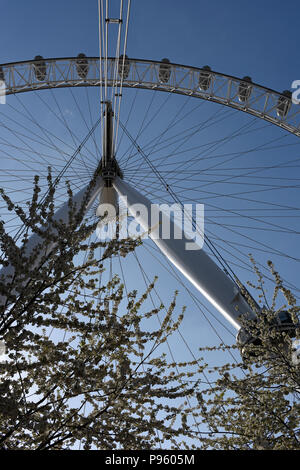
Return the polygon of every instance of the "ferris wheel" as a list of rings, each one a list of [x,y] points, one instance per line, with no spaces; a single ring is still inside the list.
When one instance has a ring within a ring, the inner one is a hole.
[[[130,1],[120,1],[119,15],[111,18],[108,2],[99,1],[99,57],[89,57],[82,53],[75,57],[61,58],[44,58],[38,55],[32,60],[0,65],[0,78],[5,84],[7,105],[0,107],[1,125],[1,157],[0,184],[14,201],[24,206],[31,195],[31,182],[34,174],[39,174],[42,187],[46,188],[47,170],[50,165],[56,180],[56,218],[68,222],[68,209],[65,192],[65,181],[69,180],[79,208],[96,173],[97,177],[85,206],[86,218],[96,218],[99,203],[119,200],[145,231],[149,228],[148,219],[136,210],[138,204],[151,210],[151,204],[175,204],[182,208],[184,204],[203,203],[205,208],[205,233],[203,250],[187,251],[183,240],[150,235],[151,240],[144,242],[145,255],[136,259],[141,278],[148,281],[147,268],[151,259],[160,264],[170,278],[166,290],[172,285],[172,279],[180,284],[214,329],[219,323],[231,331],[236,330],[241,347],[252,340],[241,327],[244,318],[256,318],[240,285],[245,286],[251,271],[250,252],[271,284],[272,280],[266,270],[265,261],[270,258],[282,268],[287,286],[297,295],[300,291],[293,281],[299,269],[300,258],[297,254],[299,231],[299,178],[297,174],[300,158],[297,154],[300,134],[300,108],[292,103],[290,91],[278,92],[255,83],[248,75],[240,78],[213,71],[210,66],[194,67],[174,63],[165,57],[160,61],[131,58],[127,49],[130,8]],[[18,238],[21,228],[8,213],[1,213],[12,236]],[[289,316],[284,311],[278,319],[278,328],[292,328]],[[28,246],[29,253],[39,242],[39,236],[33,235]],[[111,34],[114,39],[115,56],[108,55]],[[5,276],[10,275],[13,268],[9,265],[0,272]],[[191,215],[194,232],[201,230]]]

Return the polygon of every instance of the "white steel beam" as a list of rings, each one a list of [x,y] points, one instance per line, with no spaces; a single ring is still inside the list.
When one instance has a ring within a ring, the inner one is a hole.
[[[159,238],[156,228],[154,231],[150,232],[150,236],[161,251],[174,265],[208,300],[238,331],[241,326],[241,317],[252,318],[256,316],[237,286],[209,256],[202,249],[190,251],[185,249],[185,240],[172,238],[168,239]],[[149,217],[151,213],[151,202],[128,184],[123,181],[119,178],[116,178],[113,184],[120,198],[127,206],[129,212],[147,232],[151,227]],[[136,204],[144,205],[147,209],[148,215],[141,211],[137,216]]]

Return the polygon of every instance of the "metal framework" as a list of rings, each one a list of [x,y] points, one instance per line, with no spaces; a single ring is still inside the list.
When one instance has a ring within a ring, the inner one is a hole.
[[[100,69],[102,61],[98,58],[88,58],[82,53],[76,57],[64,59],[45,59],[38,55],[37,60],[0,65],[0,78],[5,81],[7,95],[29,91],[56,88],[84,86],[107,86],[116,87],[116,79],[125,87],[138,88],[175,93],[211,101],[237,109],[276,125],[295,135],[300,137],[300,108],[292,103],[291,93],[287,91],[282,94],[253,83],[249,77],[238,78],[214,72],[207,66],[200,68],[171,64],[166,58],[159,62],[131,59],[124,57],[106,59],[105,70]],[[197,253],[185,251],[183,240],[166,240],[154,236],[153,240],[165,255],[179,270],[219,311],[239,332],[238,341],[241,347],[255,340],[242,327],[242,318],[255,319],[256,316],[242,292],[235,284],[215,263],[203,250]],[[83,212],[87,211],[98,196],[100,196],[100,205],[112,196],[111,192],[117,192],[120,198],[124,200],[129,211],[146,230],[148,228],[147,219],[137,215],[134,209],[142,204],[150,210],[151,202],[122,180],[122,174],[114,155],[113,119],[114,113],[111,101],[105,101],[103,147],[101,170],[91,194],[87,194],[87,187],[80,191],[75,197],[77,203],[83,203]],[[25,255],[32,256],[41,239],[38,235],[34,235],[29,239]],[[62,220],[68,225],[68,208],[66,203],[55,213],[55,220]],[[0,276],[5,279],[11,279],[14,274],[14,268],[10,264],[0,271]],[[288,325],[294,335],[295,327],[286,313],[282,321],[284,329]],[[35,258],[35,267],[40,264],[46,252],[42,252]],[[8,302],[6,296],[0,296],[0,306]],[[55,246],[51,244],[45,248],[47,255]],[[280,318],[276,324],[277,329],[282,327]],[[100,80],[105,75],[105,83]]]
[[[296,136],[300,136],[300,106],[292,103],[289,91],[280,93],[251,82],[248,77],[239,78],[212,71],[209,67],[199,68],[170,63],[166,58],[161,62],[136,59],[129,59],[121,59],[109,58],[107,62],[107,86],[116,86],[114,73],[116,65],[118,65],[118,79],[123,87],[148,89],[175,93],[202,99],[228,106],[265,120],[286,130]],[[11,63],[0,65],[0,74],[5,82],[7,95],[36,90],[55,88],[89,86],[101,86],[101,81],[100,77],[104,77],[104,68],[100,74],[100,59],[96,57],[87,57],[81,54],[77,57],[44,59],[40,56],[38,60]]]

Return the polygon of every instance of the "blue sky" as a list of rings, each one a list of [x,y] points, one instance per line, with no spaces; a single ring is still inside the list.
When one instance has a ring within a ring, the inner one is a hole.
[[[208,2],[192,0],[132,0],[127,53],[129,57],[156,60],[167,57],[174,63],[196,66],[210,65],[213,70],[240,77],[250,75],[255,82],[279,91],[289,89],[293,80],[300,79],[299,58],[299,16],[300,6],[294,1],[271,0],[244,2],[233,0]],[[0,63],[28,60],[39,54],[46,58],[55,57],[70,57],[82,52],[89,56],[99,56],[97,0],[54,0],[47,2],[32,0],[27,1],[1,0],[1,20],[0,38],[1,42]],[[150,271],[150,277],[156,274],[161,274],[161,292],[170,300],[174,287],[173,282],[164,277],[163,271],[153,266],[151,259],[144,254],[144,260]],[[196,349],[200,332],[194,329],[195,314],[191,305],[191,321],[186,324],[186,335],[193,335],[191,341]],[[215,337],[210,336],[210,328],[204,323],[199,326],[207,337],[207,342],[215,342]],[[283,259],[285,272],[295,278],[297,271]],[[40,115],[35,103],[29,96],[23,99]],[[185,291],[180,300],[181,305],[190,302],[189,296]],[[297,192],[288,195],[286,202],[297,201]],[[274,235],[274,243],[286,245],[280,235]],[[274,154],[268,154],[268,161],[279,157],[274,149]],[[247,137],[244,146],[253,144],[252,137]],[[274,135],[272,130],[265,141],[279,134],[277,129]],[[78,124],[74,123],[76,130],[84,135],[87,131],[79,129]],[[167,113],[157,122],[158,127],[167,117]],[[237,142],[235,150],[245,148]],[[262,159],[259,153],[255,158],[256,163]],[[291,243],[297,249],[298,245],[294,238]],[[205,138],[209,140],[214,136],[208,133]],[[72,113],[64,101],[66,112]],[[299,228],[299,223],[295,221],[294,229]],[[257,141],[264,141],[259,133]],[[297,149],[290,154],[296,157]],[[192,123],[196,122],[196,118],[192,117]],[[226,340],[230,338],[224,332]]]
[[[182,1],[178,0],[133,0],[132,5],[128,49],[129,56],[157,60],[165,56],[177,63],[199,66],[209,64],[214,70],[238,76],[249,75],[257,82],[278,90],[289,88],[291,81],[299,77],[299,38],[298,34],[300,6],[293,0],[284,1],[272,0],[241,2],[237,0],[206,2],[191,0]],[[45,2],[34,0],[23,2],[16,0],[1,0],[1,63],[30,59],[38,54],[48,57],[59,57],[74,56],[81,51],[89,55],[98,55],[97,8],[97,0],[69,0]]]

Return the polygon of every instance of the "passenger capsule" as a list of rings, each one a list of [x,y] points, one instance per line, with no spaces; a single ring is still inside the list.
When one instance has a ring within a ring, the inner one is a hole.
[[[3,82],[5,81],[4,72],[2,66],[0,66],[0,81]]]
[[[159,67],[159,81],[162,83],[166,83],[169,81],[171,72],[171,68],[169,59],[165,58],[164,59],[163,58]]]
[[[124,59],[124,57],[122,54],[119,58],[118,69],[118,73],[121,79],[127,79],[129,74],[130,68],[130,62],[126,54]]]
[[[251,95],[253,87],[251,77],[247,76],[246,76],[242,78],[242,80],[239,85],[238,90],[238,97],[240,102],[244,102],[243,103],[248,101]]]
[[[38,55],[34,59],[35,62],[33,64],[35,76],[38,81],[44,81],[46,77],[47,70],[46,63],[43,57]]]
[[[205,91],[206,91],[209,89],[211,82],[212,74],[208,72],[211,71],[211,68],[207,65],[203,67],[202,70],[199,75],[199,86],[200,90]]]
[[[291,98],[292,94],[289,90],[285,90],[279,98],[278,97],[277,105],[276,110],[277,108],[277,116],[283,118],[285,118],[291,106]]]
[[[76,59],[76,70],[78,75],[81,79],[85,79],[87,76],[89,69],[88,59],[87,59],[85,54],[83,53],[79,53]]]

